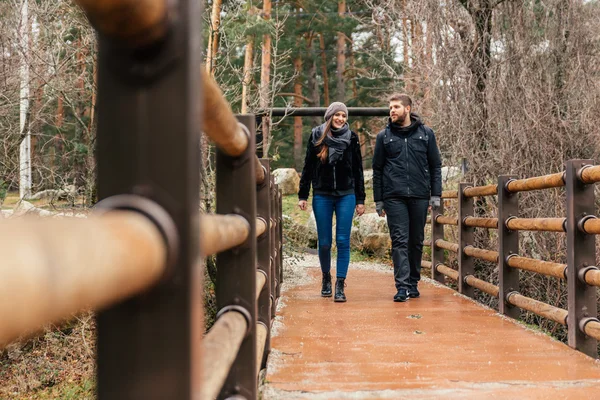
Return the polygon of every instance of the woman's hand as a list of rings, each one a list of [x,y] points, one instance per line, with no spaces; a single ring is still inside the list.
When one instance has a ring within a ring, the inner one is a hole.
[[[365,207],[364,204],[359,204],[357,205],[356,206],[356,212],[358,216],[359,216],[363,215],[365,211]]]
[[[301,210],[306,211],[307,209],[307,201],[305,200],[299,200],[298,205]]]

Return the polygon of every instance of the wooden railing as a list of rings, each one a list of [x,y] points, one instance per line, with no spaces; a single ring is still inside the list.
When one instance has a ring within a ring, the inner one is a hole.
[[[597,342],[600,338],[600,323],[597,317],[596,287],[600,286],[600,271],[595,265],[596,256],[594,235],[600,234],[600,221],[596,216],[594,192],[594,184],[600,181],[600,166],[593,166],[592,160],[572,160],[567,163],[566,171],[549,175],[518,180],[510,176],[500,176],[497,184],[475,187],[461,183],[457,192],[444,192],[442,196],[447,202],[457,198],[458,217],[443,216],[443,206],[432,212],[432,238],[423,244],[431,246],[432,261],[423,261],[422,266],[432,268],[432,278],[443,283],[445,276],[457,282],[459,292],[470,297],[474,297],[474,288],[498,298],[499,312],[514,318],[519,318],[521,308],[566,326],[568,330],[568,342],[570,346],[594,357],[598,357]],[[567,280],[568,290],[568,310],[562,309],[519,294],[519,269]],[[566,236],[567,264],[519,256],[519,231],[565,232]],[[518,192],[566,187],[566,217],[538,218],[519,218]],[[498,195],[497,218],[474,217],[474,197]],[[474,259],[478,259],[499,265],[499,286],[474,277]],[[494,229],[498,231],[498,250],[474,248],[474,228]],[[446,225],[458,227],[458,244],[444,240],[444,229]],[[444,264],[444,250],[457,253],[458,271]]]
[[[18,219],[0,226],[0,346],[88,308],[98,312],[97,377],[98,399],[258,399],[257,379],[270,351],[270,333],[283,282],[281,194],[271,174],[269,159],[257,159],[255,145],[255,115],[235,116],[216,83],[201,66],[201,2],[154,0],[77,0],[99,33],[97,164],[99,201],[90,219],[65,220]],[[216,144],[216,215],[199,214],[200,172],[203,164],[199,145],[202,131]],[[215,323],[205,336],[203,316],[204,304],[203,257],[216,255],[217,272],[216,297],[218,311]]]

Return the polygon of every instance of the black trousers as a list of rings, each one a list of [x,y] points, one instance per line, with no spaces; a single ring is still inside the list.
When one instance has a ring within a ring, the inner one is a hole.
[[[421,264],[424,233],[429,203],[429,199],[409,198],[394,198],[384,200],[384,210],[385,210],[392,243],[392,257],[394,268],[395,285],[397,290],[403,288],[407,289],[416,288],[420,278]]]

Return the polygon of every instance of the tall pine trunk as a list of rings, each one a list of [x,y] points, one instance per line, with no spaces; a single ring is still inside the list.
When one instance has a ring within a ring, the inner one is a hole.
[[[261,74],[260,97],[260,108],[265,112],[270,106],[270,79],[271,57],[271,35],[267,33],[263,35],[263,39],[261,59]],[[263,118],[262,127],[262,133],[263,137],[262,141],[263,151],[263,157],[268,157],[271,139],[270,128],[270,118],[269,115]],[[271,0],[263,0],[263,18],[267,21],[269,21],[271,17]]]
[[[346,57],[345,52],[345,34],[342,32],[337,32],[337,65],[336,82],[337,80],[336,93],[337,101],[344,102],[345,100],[345,83],[344,78]],[[340,17],[344,17],[346,10],[346,0],[338,0],[338,13]]]
[[[299,169],[302,164],[302,140],[303,126],[302,117],[294,116],[294,148],[293,146],[294,160],[296,169]],[[298,108],[302,106],[302,59],[299,53],[294,60],[294,67],[296,75],[294,86],[294,107]]]
[[[248,36],[246,44],[243,74],[242,89],[242,96],[241,113],[244,114],[248,112],[249,94],[249,88],[252,81],[253,60],[254,46],[254,36]]]
[[[206,69],[208,73],[214,76],[216,64],[216,59],[218,50],[219,38],[220,17],[222,5],[222,0],[213,0],[212,6],[211,21],[211,31],[209,37],[209,41],[207,49]]]

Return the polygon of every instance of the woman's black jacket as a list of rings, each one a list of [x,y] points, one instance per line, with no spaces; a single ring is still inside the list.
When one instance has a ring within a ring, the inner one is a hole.
[[[351,132],[351,137],[350,144],[345,150],[342,158],[336,164],[322,163],[318,156],[320,146],[314,146],[315,138],[319,138],[322,134],[323,125],[313,129],[311,136],[308,142],[303,170],[300,181],[299,196],[299,200],[307,200],[309,196],[311,182],[313,187],[313,192],[317,194],[350,194],[354,193],[356,197],[356,204],[364,204],[365,198],[365,193],[361,151],[358,136],[355,132]]]

